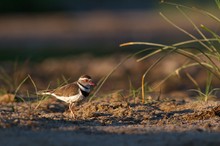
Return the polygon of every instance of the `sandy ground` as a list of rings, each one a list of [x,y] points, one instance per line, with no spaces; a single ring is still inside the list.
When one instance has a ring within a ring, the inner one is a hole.
[[[36,110],[35,109],[39,102],[18,102],[1,104],[0,112],[1,116],[0,125],[0,139],[2,145],[102,145],[167,145],[199,145],[203,146],[210,145],[220,145],[220,128],[219,124],[220,118],[220,101],[212,101],[204,102],[200,101],[168,100],[154,101],[143,104],[136,104],[131,102],[117,101],[110,99],[101,99],[84,103],[75,107],[76,118],[72,118],[71,114],[67,109],[67,105],[52,98],[45,100],[43,100]]]

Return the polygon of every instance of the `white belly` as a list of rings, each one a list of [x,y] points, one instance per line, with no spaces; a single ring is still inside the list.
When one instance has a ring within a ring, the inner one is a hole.
[[[81,100],[85,97],[83,95],[79,94],[72,96],[67,97],[63,96],[58,96],[54,94],[50,94],[53,96],[60,100],[61,100],[68,103],[73,103]]]

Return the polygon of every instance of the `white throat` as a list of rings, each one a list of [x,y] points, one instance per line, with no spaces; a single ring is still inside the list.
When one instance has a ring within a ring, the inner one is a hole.
[[[89,93],[90,91],[90,87],[85,87],[79,83],[77,82],[78,85],[81,90],[86,92]]]

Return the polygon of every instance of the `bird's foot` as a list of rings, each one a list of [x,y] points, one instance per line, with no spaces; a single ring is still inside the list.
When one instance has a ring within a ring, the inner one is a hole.
[[[70,108],[70,115],[71,119],[76,119],[76,116]]]

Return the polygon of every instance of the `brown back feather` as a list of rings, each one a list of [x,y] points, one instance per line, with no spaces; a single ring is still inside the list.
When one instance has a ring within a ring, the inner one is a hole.
[[[60,87],[56,89],[55,89],[53,93],[59,96],[71,96],[75,95],[79,93],[79,88],[76,82],[72,83],[71,83],[64,86]]]

